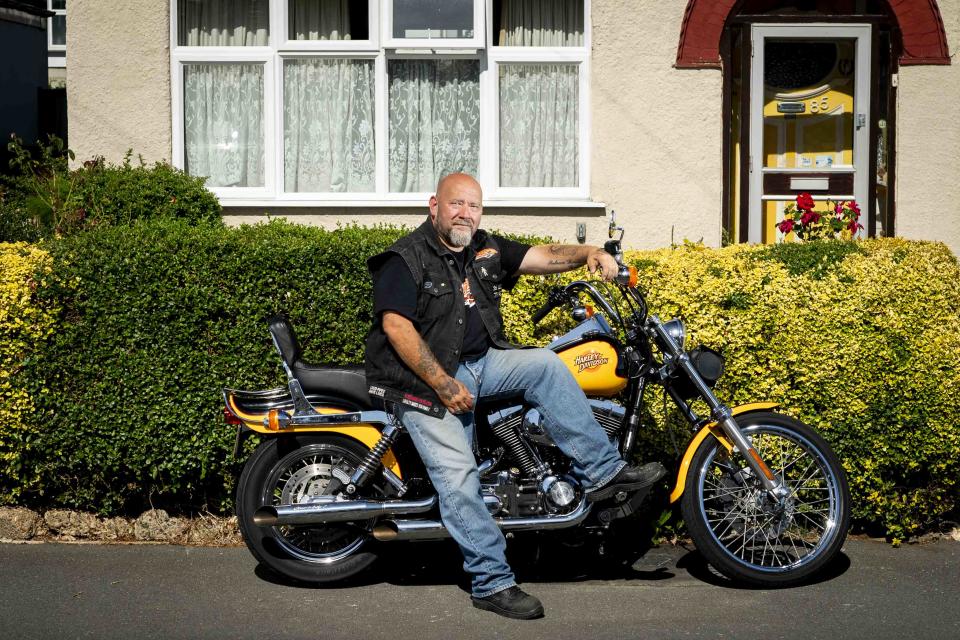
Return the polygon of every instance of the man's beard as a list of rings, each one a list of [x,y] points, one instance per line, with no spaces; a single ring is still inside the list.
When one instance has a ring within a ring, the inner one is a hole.
[[[473,232],[471,228],[460,225],[453,225],[447,235],[447,240],[451,246],[458,247],[465,247],[469,245],[472,239]]]

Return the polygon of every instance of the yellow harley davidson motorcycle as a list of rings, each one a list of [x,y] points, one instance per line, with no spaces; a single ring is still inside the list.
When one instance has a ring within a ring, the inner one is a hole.
[[[594,416],[627,460],[634,454],[645,388],[660,384],[690,425],[690,440],[676,464],[669,501],[679,506],[693,542],[713,568],[737,582],[769,587],[797,584],[823,568],[842,547],[849,523],[849,492],[843,469],[831,448],[813,429],[764,402],[728,408],[711,391],[723,370],[723,357],[706,347],[686,348],[684,322],[651,316],[632,267],[622,266],[613,286],[583,280],[550,290],[546,304],[534,317],[535,324],[556,307],[566,307],[579,324],[549,345],[567,365],[590,400]],[[438,512],[438,500],[412,442],[392,412],[390,399],[370,398],[363,367],[316,366],[305,363],[291,327],[284,319],[274,318],[269,328],[288,379],[287,387],[261,391],[223,390],[226,420],[238,426],[236,454],[243,438],[254,433],[262,437],[238,481],[236,504],[241,532],[253,556],[273,570],[298,581],[323,582],[345,579],[370,566],[383,546],[393,541],[440,539],[449,536]],[[574,529],[601,532],[638,509],[647,493],[618,494],[606,502],[590,503],[569,471],[571,464],[544,431],[539,413],[518,398],[478,404],[476,453],[484,502],[504,532]],[[604,247],[622,263],[622,230],[611,223],[611,240]],[[709,408],[709,415],[697,415],[692,404],[701,398]]]

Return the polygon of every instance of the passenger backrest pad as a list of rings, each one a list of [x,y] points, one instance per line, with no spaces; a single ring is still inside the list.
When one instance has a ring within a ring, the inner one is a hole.
[[[281,355],[287,366],[293,369],[295,363],[299,361],[301,357],[301,350],[291,326],[285,317],[281,316],[273,316],[268,320],[270,333],[272,334],[276,343],[279,347]]]

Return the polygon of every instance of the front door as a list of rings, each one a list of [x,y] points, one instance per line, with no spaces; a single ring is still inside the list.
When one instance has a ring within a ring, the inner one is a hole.
[[[756,24],[751,26],[751,44],[749,150],[749,214],[748,241],[755,243],[772,243],[783,237],[776,229],[786,204],[795,200],[797,194],[807,192],[818,202],[817,210],[827,210],[827,201],[857,200],[862,212],[861,223],[867,229],[871,209],[868,196],[869,181],[870,59],[871,25],[770,25]]]

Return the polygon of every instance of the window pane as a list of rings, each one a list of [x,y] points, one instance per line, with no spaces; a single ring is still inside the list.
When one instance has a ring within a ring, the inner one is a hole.
[[[55,10],[66,10],[66,0],[52,0],[50,9]]]
[[[207,186],[259,187],[264,185],[263,70],[263,64],[192,64],[184,66],[184,135],[186,172],[196,176],[208,176]]]
[[[494,24],[499,26],[499,33],[496,42],[499,46],[584,46],[584,11],[583,0],[501,0],[494,3]]]
[[[474,34],[473,22],[474,0],[393,0],[393,38],[472,38]]]
[[[268,46],[269,26],[269,13],[268,0],[178,0],[178,45],[184,46]]]
[[[375,191],[375,151],[374,140],[375,76],[374,61],[320,58],[287,60],[284,67],[284,131],[285,187],[287,192],[318,192]]]
[[[363,1],[337,0],[290,0],[288,5],[289,13],[289,40],[369,40],[368,4]]]
[[[51,40],[53,45],[66,45],[66,15],[55,15],[50,18],[52,27],[52,35]]]
[[[503,64],[499,70],[500,102],[500,186],[515,187],[574,187],[578,185],[578,111],[579,99],[578,64]]]
[[[389,190],[396,192],[428,192],[434,190],[439,177],[451,172],[460,171],[476,175],[479,161],[479,62],[475,60],[391,60],[388,67],[389,83]]]

